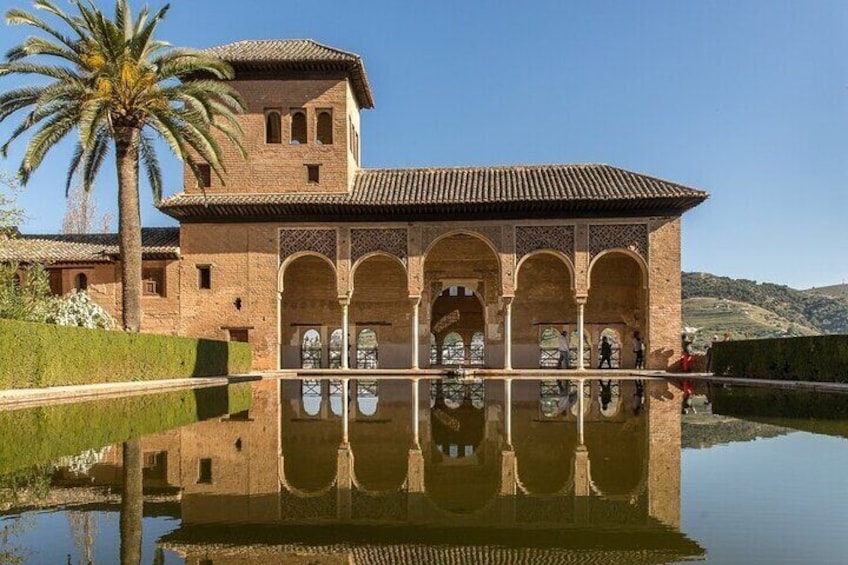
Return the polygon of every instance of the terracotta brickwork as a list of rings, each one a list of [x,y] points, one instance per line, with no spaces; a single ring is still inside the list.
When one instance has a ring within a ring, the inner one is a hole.
[[[243,159],[235,147],[228,143],[221,142],[227,174],[224,184],[213,175],[209,193],[227,192],[244,193],[305,192],[315,193],[346,192],[350,187],[356,166],[349,144],[351,123],[359,131],[359,111],[351,94],[348,81],[344,76],[307,79],[298,78],[270,79],[240,79],[231,82],[231,86],[238,90],[247,105],[247,111],[238,118],[244,130],[243,144],[247,152],[247,159]],[[332,144],[319,145],[316,140],[316,127],[318,111],[328,110],[332,113],[333,127]],[[292,116],[298,110],[306,113],[307,143],[291,144]],[[266,115],[274,110],[281,116],[282,143],[266,143]],[[185,192],[196,193],[200,191],[194,176],[186,166],[184,173]],[[316,184],[307,181],[306,165],[319,165],[321,179]]]

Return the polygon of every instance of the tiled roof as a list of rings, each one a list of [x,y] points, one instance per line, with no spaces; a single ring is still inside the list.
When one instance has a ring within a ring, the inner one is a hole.
[[[236,70],[259,71],[284,69],[305,70],[342,70],[349,73],[355,93],[361,106],[365,108],[373,108],[374,104],[373,96],[362,61],[359,55],[324,45],[309,39],[288,39],[286,40],[246,40],[210,48],[203,52],[230,63]]]
[[[482,213],[492,217],[567,217],[601,215],[633,215],[681,213],[709,198],[706,192],[649,176],[602,164],[403,169],[375,169],[358,171],[351,193],[288,193],[260,194],[242,193],[178,194],[164,200],[159,207],[163,212],[182,220],[198,218],[219,219],[238,217],[257,219],[324,219],[363,216],[399,219],[434,217],[445,219],[478,218]]]
[[[70,263],[111,262],[119,256],[118,235],[114,233],[103,234],[21,234],[11,238],[0,238],[0,262],[41,263]],[[143,256],[150,259],[179,257],[179,228],[142,228],[142,248]]]

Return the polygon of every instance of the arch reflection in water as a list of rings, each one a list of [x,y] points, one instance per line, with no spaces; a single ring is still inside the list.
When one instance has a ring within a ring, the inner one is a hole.
[[[520,547],[536,544],[541,535],[550,551],[565,551],[577,544],[600,544],[597,532],[614,527],[616,540],[627,539],[628,548],[662,547],[697,556],[699,549],[676,531],[679,521],[679,395],[664,382],[646,382],[648,407],[637,415],[627,409],[608,416],[601,414],[598,379],[582,381],[590,393],[583,416],[584,442],[580,441],[577,416],[569,410],[552,419],[539,410],[548,381],[526,380],[476,382],[388,379],[365,381],[350,380],[350,386],[349,443],[343,442],[343,421],[329,409],[332,396],[344,398],[341,382],[288,380],[258,383],[248,418],[215,419],[183,428],[168,436],[145,438],[143,452],[163,452],[174,469],[183,471],[163,478],[182,492],[180,507],[182,524],[163,541],[191,557],[219,543],[349,547],[374,549],[365,539],[379,539],[382,546],[396,544]],[[311,393],[319,396],[322,410],[308,414],[303,392],[317,382]],[[211,459],[211,480],[198,483],[196,472],[201,459]],[[622,399],[631,395],[636,384],[625,379],[619,383]],[[359,403],[363,397],[378,400],[368,415]],[[572,378],[576,391],[582,382]],[[420,442],[414,441],[416,425]]]

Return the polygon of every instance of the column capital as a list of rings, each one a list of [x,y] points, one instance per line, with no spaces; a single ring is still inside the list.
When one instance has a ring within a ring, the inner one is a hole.
[[[588,295],[580,294],[576,294],[575,299],[576,303],[581,306],[585,306],[588,300]]]
[[[516,296],[512,295],[505,295],[500,297],[501,301],[503,302],[504,306],[511,306]]]
[[[338,297],[339,303],[340,305],[344,307],[349,306],[351,300],[350,296],[340,296]]]
[[[422,297],[421,295],[409,295],[408,298],[410,302],[413,306],[415,306],[419,305]]]

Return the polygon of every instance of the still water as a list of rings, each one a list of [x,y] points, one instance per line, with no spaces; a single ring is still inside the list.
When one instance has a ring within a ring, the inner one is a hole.
[[[583,382],[524,380],[479,382],[387,379],[378,381],[286,380],[0,412],[0,563],[230,565],[234,564],[547,563],[845,563],[848,558],[848,424],[841,419],[846,397],[825,399],[828,419],[797,418],[797,406],[815,413],[816,398],[795,400],[737,389],[713,393],[714,414],[681,415],[680,391],[665,381]],[[796,419],[784,419],[790,407]]]

